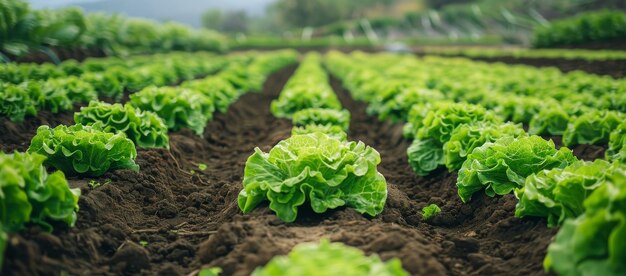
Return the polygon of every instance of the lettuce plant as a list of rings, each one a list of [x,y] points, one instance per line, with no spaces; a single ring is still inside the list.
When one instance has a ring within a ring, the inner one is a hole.
[[[116,100],[120,100],[122,98],[124,90],[124,85],[119,81],[115,75],[104,72],[89,72],[82,75],[81,79],[91,84],[99,96],[109,97]]]
[[[103,131],[101,124],[97,123],[91,126],[85,126],[78,124],[71,126],[60,125],[52,129],[45,125],[38,128],[37,133],[32,140],[27,152],[41,154],[47,157],[45,164],[56,168],[68,174],[80,174],[94,176],[100,176],[109,170],[118,169],[125,169],[138,170],[139,166],[134,163],[137,154],[134,143],[122,133],[115,134]]]
[[[512,123],[496,124],[489,122],[478,122],[476,123],[460,125],[452,132],[449,140],[443,146],[444,157],[444,162],[447,168],[451,171],[460,169],[467,156],[477,147],[481,146],[487,142],[492,142],[499,138],[507,136],[520,137],[528,135],[524,131],[521,125]]]
[[[377,113],[380,120],[384,120],[389,119],[393,122],[405,121],[413,105],[428,102],[443,101],[445,97],[440,91],[427,89],[417,89],[414,87],[409,87],[402,90],[393,98],[385,102],[379,109]]]
[[[563,143],[567,146],[581,144],[605,144],[609,142],[610,134],[619,124],[623,122],[626,116],[620,112],[603,110],[597,110],[586,113],[579,117],[572,120],[569,124],[563,135]]]
[[[130,96],[130,104],[133,106],[145,111],[151,111],[155,113],[164,120],[167,126],[171,130],[178,130],[182,128],[189,128],[195,131],[196,134],[202,135],[207,122],[212,118],[214,110],[213,101],[208,97],[197,91],[188,89],[169,87],[148,87],[137,93]]]
[[[468,155],[459,172],[457,181],[458,193],[463,202],[468,202],[474,193],[483,189],[488,196],[503,195],[511,193],[515,189],[523,186],[526,178],[533,173],[537,173],[545,169],[564,168],[577,160],[572,151],[565,147],[557,150],[553,142],[534,135],[516,138],[510,136],[504,137],[476,148]]]
[[[623,275],[626,270],[626,244],[623,239],[626,235],[626,172],[618,170],[607,176],[607,181],[593,192],[584,202],[584,213],[576,218],[566,220],[553,241],[548,248],[546,257],[544,261],[544,267],[547,271],[562,275]]]
[[[289,80],[281,92],[278,98],[271,103],[271,111],[274,116],[280,118],[291,118],[294,113],[301,110],[309,108],[324,108],[340,110],[341,105],[337,97],[328,83],[328,78],[320,64],[320,56],[317,54],[308,54],[304,59],[294,74]]]
[[[44,94],[61,94],[65,96],[72,103],[88,103],[97,99],[98,94],[91,84],[73,76],[64,78],[51,79],[42,84],[42,89],[44,90]],[[63,110],[71,110],[72,108],[71,103],[69,107]]]
[[[453,131],[459,126],[465,124],[479,122],[500,122],[498,117],[494,114],[479,106],[475,105],[460,103],[438,103],[428,112],[416,130],[415,139],[412,144],[407,150],[409,163],[415,172],[419,175],[426,175],[439,166],[445,164],[444,155],[444,144],[450,140]]]
[[[46,158],[42,155],[16,152],[12,154],[6,154],[0,151],[0,269],[1,269],[8,238],[7,232],[13,232],[21,230],[30,223],[36,224],[48,231],[52,231],[52,221],[65,223],[72,228],[77,220],[78,202],[81,189],[71,189],[62,171],[58,171],[49,175],[42,164]]]
[[[551,106],[551,107],[543,109],[538,113],[534,115],[530,121],[528,130],[530,134],[541,135],[547,134],[554,135],[562,135],[566,129],[570,120],[570,115],[563,109],[556,106]]]
[[[309,108],[298,111],[294,113],[292,118],[292,122],[294,126],[321,125],[335,125],[341,127],[345,131],[347,131],[349,126],[350,120],[350,113],[346,110],[323,109],[321,108]]]
[[[596,160],[593,162],[584,161],[580,160],[564,168],[556,168],[549,170],[543,170],[526,178],[525,185],[515,190],[515,194],[519,201],[516,207],[515,215],[519,217],[532,216],[547,217],[549,226],[553,227],[561,224],[565,219],[574,218],[583,213],[583,202],[598,186],[602,184],[606,173],[611,170],[611,164],[603,160]]]
[[[423,208],[422,209],[422,216],[423,220],[428,220],[435,215],[441,212],[441,208],[437,205],[435,204],[431,204]]]
[[[260,202],[269,201],[269,208],[275,212],[280,219],[286,222],[292,222],[296,219],[299,206],[308,202],[315,213],[323,213],[328,209],[333,209],[344,205],[356,209],[356,211],[374,216],[382,212],[387,196],[386,180],[375,168],[381,161],[378,152],[362,143],[341,141],[319,132],[293,136],[280,142],[266,154],[256,147],[254,154],[248,158],[245,166],[243,184],[244,188],[240,193],[238,199],[239,208],[245,213],[251,212]]]
[[[240,95],[238,91],[231,85],[231,83],[220,77],[211,77],[201,80],[187,81],[181,84],[181,87],[183,87],[198,91],[211,98],[215,106],[215,109],[220,112],[225,113],[233,102],[237,100]]]
[[[28,83],[23,83],[18,85],[10,84],[0,84],[0,115],[8,117],[11,121],[18,122],[22,122],[26,116],[35,116],[37,113],[39,101],[43,99],[43,95],[41,94],[41,90],[32,90],[28,88],[33,86]]]
[[[388,261],[384,262],[376,255],[367,256],[359,249],[347,246],[341,243],[331,243],[326,239],[322,239],[319,244],[310,243],[297,244],[287,256],[276,256],[266,265],[255,270],[251,276],[295,275],[352,275],[375,276],[400,276],[409,275],[402,267],[400,260],[395,258]]]
[[[63,173],[59,170],[49,176],[42,164],[46,158],[44,155],[17,152],[12,154],[0,153],[0,202],[3,212],[0,212],[0,230],[11,232],[22,230],[27,223],[37,224],[49,231],[53,230],[50,221],[61,221],[73,227],[77,219],[78,201],[80,193],[80,189],[70,189]]]
[[[606,154],[606,158],[609,160],[614,160],[622,163],[626,163],[626,122],[622,122],[610,135],[608,147]]]
[[[343,141],[347,141],[347,133],[340,127],[336,125],[332,125],[330,124],[326,125],[322,125],[310,124],[311,125],[302,126],[298,127],[298,126],[293,127],[292,131],[292,135],[307,134],[316,132],[320,132],[326,134],[331,137]]]
[[[88,107],[82,107],[80,111],[74,114],[74,119],[77,124],[88,125],[92,125],[99,122],[105,132],[119,133],[123,133],[139,147],[150,148],[169,148],[169,144],[168,129],[163,120],[154,113],[149,111],[141,111],[128,104],[125,105],[117,104],[112,105],[107,103],[94,101],[90,103]]]

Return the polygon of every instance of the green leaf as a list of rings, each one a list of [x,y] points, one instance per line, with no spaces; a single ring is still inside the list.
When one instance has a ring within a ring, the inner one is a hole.
[[[608,160],[612,160],[623,163],[626,163],[626,122],[622,122],[613,132],[611,132],[609,140],[608,148],[606,152],[606,157]]]
[[[409,164],[413,170],[418,175],[423,176],[427,175],[438,167],[444,164],[444,153],[441,145],[436,139],[415,139],[409,147],[408,146],[407,152]]]
[[[515,190],[515,194],[519,201],[516,207],[515,215],[519,217],[532,216],[547,217],[549,226],[553,227],[562,224],[565,219],[575,218],[584,212],[583,201],[597,188],[603,183],[605,175],[612,170],[611,164],[603,160],[595,160],[594,162],[578,161],[564,168],[554,168],[550,170],[543,170],[526,178],[525,185]]]
[[[286,222],[292,222],[296,219],[299,206],[308,202],[316,213],[320,213],[344,205],[355,208],[359,212],[374,216],[382,212],[387,197],[386,180],[375,168],[380,162],[380,156],[375,150],[359,142],[340,141],[320,132],[303,135],[295,135],[278,143],[269,153],[263,153],[257,148],[254,154],[248,158],[244,172],[243,189],[238,196],[238,205],[244,213],[250,212],[260,203],[266,200],[270,202],[270,207],[280,219]]]
[[[202,135],[207,122],[212,119],[215,108],[211,99],[199,92],[187,89],[170,87],[148,87],[137,93],[130,95],[130,102],[131,105],[145,111],[150,111],[155,113],[164,120],[167,126],[171,130],[178,130],[182,128],[189,128],[195,131],[196,134]]]
[[[459,126],[452,132],[449,140],[443,145],[444,157],[444,162],[447,168],[451,171],[460,169],[467,156],[476,148],[488,142],[492,142],[499,138],[507,136],[520,137],[527,135],[521,125],[512,123],[500,124],[496,124],[489,122],[478,122],[470,124],[464,124]]]
[[[169,148],[169,144],[168,129],[163,120],[154,113],[149,111],[142,111],[128,104],[125,105],[117,104],[112,105],[107,103],[93,101],[86,107],[81,107],[81,111],[74,114],[74,121],[79,124],[86,125],[92,125],[96,123],[100,123],[104,131],[114,133],[123,133],[139,147],[150,148]]]
[[[487,196],[503,195],[511,193],[514,189],[523,186],[526,178],[533,173],[537,173],[544,169],[563,168],[576,161],[572,151],[565,147],[556,150],[553,142],[545,140],[538,136],[531,136],[516,138],[508,136],[483,145],[474,149],[460,169],[457,181],[458,192],[463,202],[468,202],[474,193],[484,188]]]
[[[429,220],[432,216],[436,215],[441,212],[441,210],[439,206],[435,204],[431,204],[423,208],[422,209],[422,216],[423,220]]]
[[[307,108],[294,113],[292,119],[292,124],[295,126],[320,125],[334,125],[340,127],[345,131],[347,131],[350,123],[350,113],[346,110],[323,109],[321,108]]]
[[[545,270],[562,275],[622,275],[626,268],[626,244],[622,241],[626,234],[626,170],[615,170],[607,176],[607,181],[593,192],[584,202],[585,212],[575,219],[567,219],[548,248],[548,252],[544,261]]]
[[[70,189],[63,173],[58,171],[49,176],[42,164],[46,158],[42,155],[16,152],[12,154],[0,153],[0,208],[0,231],[19,231],[29,222],[36,223],[51,232],[52,228],[50,221],[58,221],[67,223],[70,227],[74,226],[78,209],[79,189]]]
[[[322,239],[319,244],[307,243],[296,245],[288,255],[274,257],[266,266],[257,268],[251,275],[256,276],[285,275],[344,275],[385,276],[400,276],[409,275],[402,267],[400,260],[394,259],[384,262],[376,255],[367,256],[359,249],[347,246],[341,243],[330,243],[327,239]]]
[[[586,113],[570,122],[563,135],[563,141],[564,145],[568,146],[580,144],[605,144],[609,142],[610,134],[613,130],[617,128],[619,124],[623,122],[626,117],[625,115],[619,112],[603,110],[596,110],[591,112]]]
[[[47,126],[40,126],[32,140],[28,152],[41,154],[48,157],[44,164],[52,166],[68,174],[78,174],[94,176],[99,176],[112,169],[124,169],[139,170],[139,166],[134,163],[137,154],[134,143],[121,133],[116,134],[104,132],[100,123],[89,126],[79,124],[71,126],[60,125],[52,129]]]
[[[307,134],[316,132],[320,132],[328,135],[329,136],[342,141],[347,141],[347,135],[345,131],[339,126],[335,125],[321,125],[311,124],[309,125],[298,127],[294,126],[292,130],[292,135]]]

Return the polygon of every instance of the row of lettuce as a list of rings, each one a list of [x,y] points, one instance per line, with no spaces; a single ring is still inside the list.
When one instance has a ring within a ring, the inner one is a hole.
[[[177,53],[149,56],[137,56],[126,60],[115,58],[108,58],[90,59],[83,63],[78,63],[71,61],[64,62],[58,66],[50,64],[9,64],[0,66],[0,116],[5,116],[16,122],[21,122],[26,117],[36,116],[38,111],[45,110],[54,113],[73,110],[75,104],[84,104],[104,98],[116,101],[120,101],[125,92],[135,92],[150,86],[164,86],[199,77],[213,74],[227,65],[227,58],[204,53]]]
[[[0,213],[0,261],[2,260],[8,237],[7,233],[19,231],[32,224],[40,225],[44,230],[52,230],[51,221],[63,222],[71,227],[76,222],[80,190],[70,188],[64,175],[73,175],[81,177],[96,177],[115,169],[140,170],[135,161],[138,148],[169,148],[168,131],[191,127],[198,135],[203,135],[205,126],[215,111],[224,112],[239,96],[248,91],[259,92],[268,75],[284,66],[297,62],[298,53],[291,51],[279,51],[263,54],[229,57],[227,63],[219,73],[202,79],[184,81],[179,87],[165,87],[149,86],[130,96],[129,102],[124,105],[93,101],[74,114],[75,124],[70,126],[62,125],[52,128],[45,125],[39,127],[26,153],[17,152],[10,154],[0,153],[0,205],[5,211]],[[48,176],[47,168],[58,169]],[[196,63],[191,61],[190,66]]]
[[[377,166],[381,161],[379,152],[361,142],[348,141],[346,133],[350,122],[350,113],[344,109],[329,84],[328,77],[321,65],[321,57],[317,54],[308,54],[292,77],[288,81],[277,99],[271,103],[271,112],[275,117],[291,119],[293,124],[292,136],[279,142],[266,154],[258,148],[247,160],[244,172],[243,188],[238,197],[239,208],[245,213],[252,212],[261,202],[268,201],[270,209],[274,211],[278,218],[286,222],[296,221],[299,206],[310,203],[311,209],[318,214],[343,206],[354,208],[359,213],[375,216],[382,212],[387,198],[387,187],[385,177],[377,171]],[[252,275],[332,274],[367,275],[408,275],[397,258],[383,263],[377,255],[367,256],[359,249],[323,240],[318,243],[306,243],[298,245],[286,256],[276,256],[266,265],[255,270]],[[216,275],[218,268],[208,268],[202,271],[209,275]]]
[[[18,57],[37,52],[44,52],[51,56],[53,61],[57,58],[52,50],[70,49],[97,50],[110,54],[147,53],[175,51],[212,51],[223,52],[227,50],[227,41],[225,37],[213,31],[205,30],[197,30],[185,25],[173,22],[161,23],[145,19],[131,18],[117,14],[92,13],[86,14],[78,8],[50,9],[32,9],[26,0],[0,0],[0,60],[9,60],[9,56]]]
[[[625,95],[622,82],[579,73],[565,75],[554,71],[511,66],[490,68],[483,64],[456,59],[402,57],[398,56],[330,53],[326,61],[327,68],[341,79],[354,98],[368,102],[368,111],[380,118],[406,122],[405,135],[413,141],[407,152],[410,164],[417,174],[426,175],[444,165],[451,171],[458,171],[457,188],[462,202],[468,202],[474,194],[482,190],[490,197],[514,193],[518,200],[515,215],[519,217],[546,217],[550,226],[562,226],[554,242],[550,245],[544,264],[546,270],[565,275],[589,275],[599,272],[604,275],[617,275],[625,270],[626,246],[618,239],[626,234],[626,167],[624,163],[625,119],[621,104],[615,104],[613,96]],[[605,143],[612,139],[606,160],[585,161],[577,159],[569,148],[556,148],[554,142],[533,134],[533,119],[550,120],[551,111],[565,111],[564,143],[571,146],[580,143]],[[522,124],[530,124],[530,133],[525,131]]]

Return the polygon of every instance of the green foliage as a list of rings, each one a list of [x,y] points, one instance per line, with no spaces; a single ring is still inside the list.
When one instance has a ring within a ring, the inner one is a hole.
[[[423,220],[428,220],[435,215],[439,214],[441,212],[441,208],[437,205],[435,204],[431,204],[423,208],[422,209],[422,216]]]
[[[0,204],[4,212],[0,212],[0,230],[12,232],[22,230],[30,222],[40,225],[47,231],[52,231],[51,221],[61,221],[72,227],[76,221],[80,189],[70,189],[63,173],[59,171],[49,175],[42,165],[46,157],[42,155],[16,152],[12,154],[0,153]]]
[[[384,102],[377,112],[379,120],[391,119],[392,122],[399,122],[407,119],[407,116],[413,106],[417,104],[421,104],[429,102],[443,101],[445,97],[440,91],[427,89],[417,89],[409,87],[410,88],[403,89],[388,101]]]
[[[569,148],[563,147],[557,150],[553,142],[545,140],[538,136],[531,136],[516,138],[508,136],[499,139],[476,148],[468,155],[459,172],[457,181],[458,193],[463,202],[468,202],[474,193],[484,188],[487,196],[503,195],[511,193],[515,189],[523,186],[526,178],[533,173],[537,173],[545,169],[563,168],[576,161],[576,159]]]
[[[36,116],[39,104],[43,97],[37,83],[32,83],[23,83],[18,85],[10,84],[4,84],[0,83],[0,115],[8,117],[11,121],[18,122],[22,122],[26,116]]]
[[[467,156],[477,147],[479,147],[488,142],[493,142],[499,138],[507,136],[520,137],[528,135],[524,131],[521,125],[512,123],[496,124],[489,122],[478,122],[476,123],[460,125],[452,132],[449,140],[443,146],[444,157],[444,162],[447,168],[451,171],[460,169]]]
[[[178,130],[182,128],[189,128],[195,131],[196,134],[202,135],[207,122],[212,118],[214,110],[214,105],[211,99],[200,92],[188,89],[175,87],[148,87],[137,93],[130,95],[130,102],[131,105],[145,111],[151,111],[155,113],[164,120],[167,126],[171,130]]]
[[[292,130],[292,135],[307,134],[316,132],[320,132],[325,134],[333,138],[343,141],[347,141],[347,133],[339,126],[330,124],[324,125],[311,124],[303,126],[297,127],[299,126],[294,126]]]
[[[548,271],[561,275],[622,275],[626,269],[626,244],[623,239],[626,235],[626,173],[622,171],[616,171],[607,177],[606,183],[595,190],[584,202],[584,213],[575,219],[567,219],[548,248],[547,256],[544,261],[544,268]]]
[[[107,53],[126,54],[130,52],[140,53],[177,50],[195,51],[202,50],[224,52],[227,47],[225,38],[216,32],[205,30],[193,30],[184,25],[170,22],[163,23],[142,19],[127,18],[120,15],[107,15],[100,13],[84,14],[82,10],[75,8],[32,10],[24,0],[1,0],[0,5],[0,52],[20,57],[34,51],[44,51],[53,60],[57,60],[56,56],[48,47],[69,48],[102,49]]]
[[[323,213],[328,209],[333,209],[344,205],[354,208],[360,213],[365,213],[374,216],[382,212],[387,196],[386,180],[375,168],[381,161],[378,152],[362,143],[341,141],[330,137],[318,132],[310,134],[293,136],[280,142],[266,154],[256,147],[254,154],[248,158],[244,172],[243,189],[238,196],[238,205],[244,213],[250,212],[260,203],[266,200],[270,202],[269,206],[284,222],[292,222],[297,218],[298,206],[308,202],[316,213]]]
[[[223,78],[219,77],[210,77],[204,79],[191,81],[187,81],[181,84],[181,87],[188,88],[200,92],[211,99],[215,105],[215,109],[223,113],[227,111],[229,106],[239,98],[239,92],[234,88],[232,84]]]
[[[622,122],[610,135],[609,144],[608,148],[606,152],[606,158],[609,160],[614,160],[626,164],[626,122]]]
[[[412,125],[415,132],[415,139],[411,146],[407,149],[409,163],[417,175],[426,175],[440,165],[445,164],[444,153],[444,146],[451,138],[453,131],[460,125],[477,122],[499,122],[500,120],[497,116],[480,106],[463,103],[437,103],[423,118],[421,122]],[[420,126],[415,129],[415,125]]]
[[[341,127],[345,131],[347,131],[349,126],[350,120],[350,113],[346,110],[323,109],[319,108],[309,108],[298,111],[293,114],[292,121],[293,126],[321,125],[333,125]]]
[[[204,268],[199,271],[198,276],[217,276],[222,273],[222,269],[218,267],[212,267],[208,268]]]
[[[543,109],[538,113],[534,115],[530,121],[528,130],[530,134],[541,135],[547,134],[552,135],[563,135],[567,127],[570,120],[570,115],[563,109],[556,106],[551,106],[551,107]]]
[[[607,172],[611,170],[611,164],[603,160],[595,160],[594,162],[580,161],[575,162],[564,168],[554,168],[550,170],[544,170],[527,177],[524,186],[515,190],[515,194],[519,201],[516,207],[515,215],[519,217],[532,216],[547,217],[549,226],[553,227],[562,224],[565,219],[575,218],[584,212],[583,202],[593,191],[601,185]]]
[[[320,64],[320,56],[317,54],[308,54],[294,74],[289,80],[281,92],[277,100],[272,101],[271,106],[272,113],[275,117],[282,118],[291,118],[294,113],[301,110],[309,108],[324,108],[340,110],[341,105],[337,97],[328,83],[328,78]]]
[[[115,134],[103,131],[101,125],[98,123],[91,126],[84,126],[80,124],[70,126],[60,125],[52,129],[45,125],[38,128],[37,133],[32,140],[27,152],[41,154],[47,157],[45,164],[56,168],[68,174],[77,174],[93,176],[100,176],[109,170],[118,169],[124,169],[139,170],[139,166],[135,164],[136,152],[135,145],[121,133]]]
[[[568,146],[580,144],[605,144],[609,142],[610,134],[626,117],[621,112],[602,110],[593,110],[595,111],[588,112],[579,117],[572,120],[563,134],[563,141],[564,145]]]
[[[117,104],[112,105],[107,103],[94,101],[90,103],[88,107],[81,107],[81,111],[74,114],[74,119],[77,124],[88,125],[92,125],[99,122],[104,131],[115,133],[125,133],[126,137],[134,142],[137,147],[152,148],[169,148],[169,144],[168,129],[163,120],[154,113],[149,111],[142,111],[128,104],[125,105]]]
[[[103,96],[111,98],[117,101],[121,99],[123,95],[124,89],[123,85],[113,73],[103,72],[90,72],[82,75],[81,79],[91,84],[99,96]]]
[[[257,268],[251,275],[256,276],[287,275],[344,275],[383,276],[400,276],[409,275],[402,267],[400,260],[394,259],[384,262],[376,255],[367,256],[359,249],[347,246],[341,243],[331,243],[326,239],[322,239],[319,244],[307,243],[300,244],[294,247],[288,255],[274,257],[268,264],[263,267]]]
[[[538,48],[580,44],[594,42],[608,42],[612,40],[626,38],[626,13],[619,11],[611,11],[606,10],[602,11],[595,11],[580,14],[574,17],[567,18],[551,22],[549,26],[536,28],[534,32],[533,42],[533,46]]]

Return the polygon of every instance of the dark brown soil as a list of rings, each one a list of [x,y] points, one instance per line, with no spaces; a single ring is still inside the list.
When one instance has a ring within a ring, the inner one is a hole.
[[[626,60],[607,60],[603,61],[595,60],[572,59],[552,58],[526,58],[504,57],[495,57],[493,58],[472,58],[473,60],[489,62],[500,62],[510,64],[521,64],[539,67],[556,67],[565,72],[569,72],[579,70],[594,74],[611,76],[615,78],[621,78],[626,77]]]
[[[261,94],[246,94],[224,114],[218,114],[209,124],[204,136],[200,137],[187,130],[171,134],[171,151],[152,149],[139,151],[137,161],[141,168],[140,173],[123,170],[110,172],[95,180],[100,186],[92,187],[88,184],[92,179],[72,178],[70,185],[82,189],[77,227],[70,229],[59,226],[52,235],[33,227],[21,234],[11,234],[2,275],[94,274],[105,275],[184,275],[195,271],[205,265],[222,267],[225,275],[247,275],[256,267],[264,264],[275,255],[286,253],[296,244],[325,237],[360,248],[369,253],[377,253],[384,259],[400,257],[406,270],[417,275],[543,275],[542,262],[546,247],[557,230],[546,228],[546,221],[541,219],[518,219],[513,216],[516,200],[512,195],[490,198],[479,192],[469,204],[462,204],[456,193],[456,174],[440,170],[427,177],[416,177],[408,165],[405,152],[409,144],[401,135],[401,126],[380,122],[365,114],[365,105],[352,100],[335,79],[331,82],[343,104],[352,114],[349,138],[362,141],[380,151],[382,162],[378,169],[387,178],[389,195],[384,213],[374,218],[365,217],[348,208],[340,208],[321,215],[304,209],[295,223],[282,223],[265,205],[246,215],[241,214],[236,203],[246,159],[257,145],[266,152],[279,141],[290,136],[290,122],[272,117],[269,106],[295,68],[290,67],[270,76]],[[71,114],[52,115],[44,113],[18,126],[0,120],[0,144],[2,150],[25,149],[38,124],[69,123]],[[431,203],[437,203],[443,212],[428,222],[422,221],[420,209]],[[205,172],[198,169],[199,163],[207,164]]]

